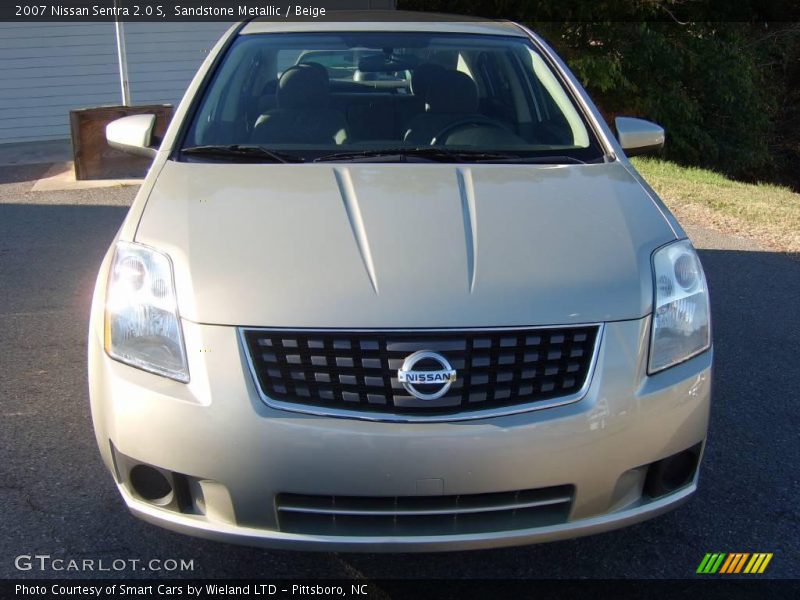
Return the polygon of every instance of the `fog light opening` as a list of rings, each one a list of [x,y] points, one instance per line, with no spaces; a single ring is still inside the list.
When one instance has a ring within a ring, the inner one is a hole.
[[[689,452],[682,452],[666,462],[662,474],[662,480],[665,487],[673,490],[683,486],[690,482],[693,476],[696,459],[694,455]]]
[[[160,505],[168,504],[172,500],[173,494],[173,489],[172,485],[166,476],[158,470],[147,465],[139,464],[130,469],[129,476],[129,482],[134,492],[143,499],[152,503]]]
[[[657,498],[673,492],[688,485],[693,479],[699,462],[701,443],[691,448],[651,464],[648,470],[645,485],[645,493],[652,498]]]

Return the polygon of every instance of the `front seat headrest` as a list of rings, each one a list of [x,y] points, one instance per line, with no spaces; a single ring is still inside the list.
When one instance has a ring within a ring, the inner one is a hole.
[[[299,65],[305,65],[311,67],[315,69],[324,77],[325,81],[329,83],[329,76],[327,68],[318,62],[313,61],[303,62]]]
[[[443,67],[435,63],[422,63],[413,70],[411,75],[410,84],[412,94],[421,98],[425,99],[430,86],[430,82],[447,70]]]
[[[444,71],[431,80],[426,97],[426,101],[428,105],[428,112],[444,114],[473,114],[478,112],[479,107],[478,88],[470,76],[458,71]]]
[[[327,73],[310,64],[300,64],[289,68],[283,73],[278,83],[277,96],[277,104],[279,108],[288,109],[303,109],[324,108],[328,107],[329,93],[329,84]]]

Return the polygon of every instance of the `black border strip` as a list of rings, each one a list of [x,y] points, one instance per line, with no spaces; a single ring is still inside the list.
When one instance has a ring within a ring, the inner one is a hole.
[[[765,598],[772,600],[795,599],[800,593],[800,579],[768,579],[763,576],[700,576],[690,575],[691,579],[632,580],[628,579],[583,580],[559,579],[408,579],[404,580],[340,579],[240,579],[232,580],[210,579],[133,579],[115,578],[110,579],[7,579],[0,581],[0,597],[5,598],[106,598],[164,599],[169,598],[220,599],[258,597],[270,600],[296,599],[303,597],[328,598],[424,600],[428,598],[462,600],[494,598],[584,600],[588,597],[620,600],[650,598],[666,599],[699,597],[705,600],[719,599],[731,600]]]

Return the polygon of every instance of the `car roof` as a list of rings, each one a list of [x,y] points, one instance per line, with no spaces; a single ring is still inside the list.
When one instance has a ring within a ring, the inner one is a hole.
[[[403,11],[374,11],[328,11],[324,20],[277,21],[264,18],[257,18],[247,23],[240,33],[244,35],[263,33],[308,32],[376,31],[457,33],[526,37],[526,33],[515,24],[509,21],[493,20],[447,14]]]

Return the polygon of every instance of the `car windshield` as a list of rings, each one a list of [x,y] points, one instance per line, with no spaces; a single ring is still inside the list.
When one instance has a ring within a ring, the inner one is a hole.
[[[486,162],[540,159],[544,162],[590,162],[604,159],[601,147],[569,92],[530,40],[523,37],[448,33],[386,32],[328,32],[320,33],[264,33],[241,35],[234,41],[205,91],[183,142],[186,160],[260,160],[279,154],[281,161],[318,160],[408,160],[467,161],[473,156]]]

